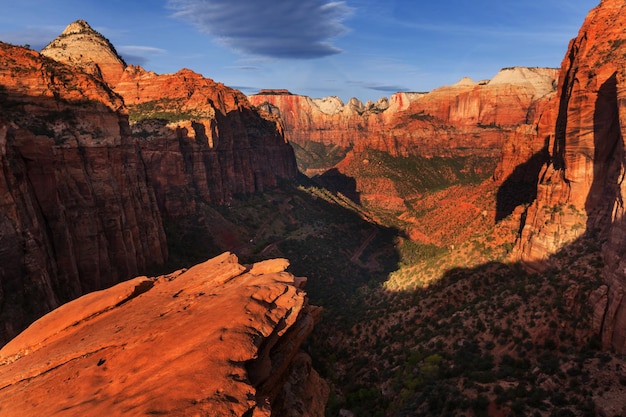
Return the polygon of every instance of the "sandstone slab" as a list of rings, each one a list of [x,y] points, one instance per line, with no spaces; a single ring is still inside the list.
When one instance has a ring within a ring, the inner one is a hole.
[[[105,290],[87,295],[63,306],[38,321],[0,350],[0,414],[9,416],[103,415],[111,416],[156,415],[193,416],[197,415],[234,416],[267,414],[273,403],[284,405],[288,399],[280,396],[285,381],[304,381],[301,388],[291,387],[290,392],[318,392],[318,398],[295,399],[301,404],[323,404],[328,390],[299,350],[300,345],[313,326],[315,309],[307,305],[305,293],[295,285],[295,277],[285,271],[285,260],[268,261],[251,269],[239,264],[235,255],[225,253],[191,269],[156,278],[140,277]],[[316,386],[309,390],[306,380],[314,381]],[[323,411],[299,415],[323,415]],[[306,375],[291,366],[292,362]]]

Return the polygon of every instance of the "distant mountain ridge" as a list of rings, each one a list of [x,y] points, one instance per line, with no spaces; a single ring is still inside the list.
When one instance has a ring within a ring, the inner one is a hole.
[[[519,130],[520,126],[532,124],[536,107],[543,98],[555,92],[558,70],[549,68],[525,68],[518,67],[502,69],[491,81],[475,82],[467,78],[451,86],[444,86],[427,93],[397,93],[388,98],[364,104],[354,98],[345,104],[336,96],[319,99],[283,93],[279,94],[266,91],[248,97],[250,102],[266,112],[279,115],[284,122],[286,139],[301,146],[310,141],[362,151],[366,149],[376,149],[398,156],[418,155],[425,156],[444,156],[476,154],[498,157],[507,136]]]

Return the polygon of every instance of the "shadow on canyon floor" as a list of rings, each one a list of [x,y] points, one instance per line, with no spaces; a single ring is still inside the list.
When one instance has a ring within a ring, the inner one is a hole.
[[[315,175],[312,180],[321,186],[335,193],[341,193],[347,197],[356,204],[360,205],[361,201],[360,194],[357,190],[357,181],[355,178],[345,175],[336,168],[332,168],[319,175]]]
[[[503,415],[527,415],[548,410],[566,415],[588,415],[595,406],[590,393],[601,395],[600,381],[608,379],[617,387],[619,375],[606,376],[604,364],[618,359],[600,349],[600,340],[593,322],[592,307],[588,302],[592,293],[604,284],[601,277],[604,265],[601,249],[602,237],[591,231],[546,260],[533,264],[533,270],[541,269],[542,273],[532,272],[523,263],[488,262],[472,268],[455,268],[443,272],[440,279],[415,290],[390,292],[384,289],[359,288],[350,301],[354,304],[351,314],[321,325],[314,334],[311,348],[317,367],[336,389],[329,405],[329,415],[336,415],[342,407],[367,416],[458,415],[463,412],[486,415],[488,406],[502,410]]]
[[[544,165],[549,159],[547,139],[544,147],[525,162],[516,167],[500,186],[497,193],[497,201],[495,222],[499,222],[511,214],[512,214],[516,207],[532,203],[537,198],[537,184],[541,170]]]
[[[276,189],[254,194],[242,195],[223,206],[205,206],[196,214],[197,218],[190,217],[183,223],[172,224],[165,227],[172,261],[167,264],[167,270],[184,267],[227,250],[237,254],[242,262],[249,263],[275,257],[286,257],[291,263],[289,270],[296,275],[308,277],[307,291],[313,304],[327,306],[334,310],[348,306],[347,300],[364,285],[373,288],[380,286],[391,272],[397,269],[400,258],[396,245],[401,234],[399,230],[379,225],[369,220],[358,204],[343,194],[320,186],[317,182],[301,175],[297,183],[285,181]],[[209,234],[205,227],[213,227]]]

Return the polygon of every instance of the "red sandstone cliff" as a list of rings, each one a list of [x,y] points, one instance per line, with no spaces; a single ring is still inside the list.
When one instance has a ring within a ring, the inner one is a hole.
[[[549,140],[550,159],[540,173],[536,202],[529,207],[519,246],[521,259],[533,263],[542,261],[568,243],[585,234],[596,236],[601,241],[607,240],[603,247],[606,266],[604,277],[609,289],[604,295],[597,298],[595,307],[602,317],[599,321],[605,346],[610,346],[622,353],[626,351],[626,308],[623,302],[623,294],[626,287],[624,231],[624,196],[626,192],[622,181],[625,166],[623,140],[626,123],[626,2],[622,0],[603,0],[600,5],[590,12],[577,37],[571,43],[562,65],[557,97],[554,106],[542,117],[547,121],[540,126],[539,136]]]
[[[167,240],[165,233],[164,222],[176,225],[176,230],[184,234],[188,225],[209,238],[215,234],[215,227],[202,211],[206,205],[223,203],[237,194],[264,190],[275,185],[282,178],[293,179],[297,172],[292,148],[286,143],[274,117],[262,118],[240,93],[186,70],[172,75],[158,76],[135,67],[127,68],[105,40],[81,21],[71,25],[45,52],[52,56],[61,49],[61,57],[69,66],[27,49],[0,44],[0,153],[1,229],[0,253],[4,262],[0,271],[0,343],[6,342],[30,322],[53,308],[86,292],[106,287],[136,275],[152,266],[163,264],[168,257]],[[121,80],[119,90],[123,97],[111,89],[112,82]],[[132,128],[124,100],[128,100],[133,120]],[[165,113],[174,118],[162,118]]]
[[[2,258],[0,303],[1,313],[0,341],[5,342],[26,324],[55,307],[86,292],[105,287],[135,275],[149,266],[163,263],[167,256],[165,237],[154,191],[149,187],[138,148],[131,137],[122,100],[100,82],[85,74],[75,72],[65,66],[26,49],[0,44],[0,162],[1,228],[0,253]]]
[[[358,152],[367,149],[377,149],[396,155],[446,156],[457,155],[470,155],[497,156],[506,138],[523,127],[533,121],[538,101],[554,90],[557,70],[542,68],[506,68],[489,81],[474,82],[466,78],[454,85],[440,88],[428,93],[397,93],[388,100],[384,99],[364,105],[354,98],[346,106],[337,98],[313,99],[284,92],[266,91],[249,97],[249,101],[267,112],[279,114],[284,123],[285,134],[288,140],[300,144],[311,141],[351,148]]]
[[[190,269],[155,278],[139,277],[105,290],[89,294],[63,306],[37,321],[0,351],[0,414],[13,417],[71,415],[128,416],[156,414],[183,416],[201,415],[222,416],[323,416],[328,387],[312,368],[310,358],[299,348],[312,329],[320,309],[309,305],[301,285],[305,281],[283,271],[289,263],[280,259],[262,262],[247,268],[239,264],[234,255],[226,253]]]
[[[160,75],[135,67],[128,67],[114,90],[121,95],[129,109],[133,135],[140,138],[139,143],[148,174],[156,190],[161,208],[167,216],[174,217],[185,214],[197,200],[221,204],[238,194],[261,191],[268,187],[276,186],[279,178],[295,178],[297,171],[293,149],[285,140],[280,126],[276,118],[271,116],[264,118],[250,105],[243,94],[186,69],[173,74]]]
[[[104,37],[92,29],[86,22],[79,20],[69,25],[61,35],[42,50],[42,54],[100,78],[121,96],[129,111],[132,133],[141,149],[149,180],[155,189],[161,210],[167,216],[173,218],[193,212],[198,201],[221,204],[237,194],[259,191],[276,185],[279,178],[295,178],[297,171],[293,150],[286,142],[276,118],[271,116],[264,118],[250,105],[243,94],[186,69],[173,74],[159,75],[136,66],[127,66]]]

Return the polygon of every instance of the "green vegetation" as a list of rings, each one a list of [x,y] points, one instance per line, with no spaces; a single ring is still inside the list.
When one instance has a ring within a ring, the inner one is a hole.
[[[436,119],[435,118],[434,116],[426,113],[423,111],[418,112],[420,113],[410,113],[409,118],[416,120],[426,121],[430,122]]]
[[[163,98],[162,99],[145,102],[129,106],[129,121],[135,122],[152,119],[163,120],[169,122],[177,122],[185,120],[195,120],[205,118],[211,118],[215,115],[211,113],[204,113],[184,108],[185,100],[181,99]]]
[[[197,244],[194,236],[172,241],[171,254],[193,253],[199,258],[206,254],[197,251],[210,246],[215,253],[227,232],[232,237],[230,247],[244,263],[280,256],[291,260],[290,273],[308,278],[307,289],[311,304],[325,307],[307,346],[316,368],[333,387],[326,415],[337,416],[342,408],[364,416],[464,415],[485,417],[490,409],[512,416],[594,415],[593,395],[601,395],[603,388],[597,376],[603,366],[621,364],[621,359],[598,349],[599,343],[591,330],[591,314],[585,300],[601,284],[600,271],[604,267],[600,245],[592,234],[587,234],[551,258],[542,273],[527,272],[520,264],[505,261],[520,227],[511,217],[496,226],[492,217],[475,214],[480,223],[459,223],[434,243],[411,239],[403,232],[408,223],[398,217],[398,211],[360,204],[336,190],[324,189],[316,179],[301,177],[298,184],[285,184],[273,191],[239,197],[224,206],[200,213],[185,227],[192,227],[199,222],[222,225],[224,230],[215,233],[215,241]],[[394,157],[381,152],[369,152],[354,159],[369,162],[345,169],[346,176],[373,183],[378,178],[389,179],[406,203],[401,212],[417,219],[415,224],[436,221],[441,201],[474,188],[484,194],[478,208],[495,198],[495,192],[479,186],[494,165],[493,159],[465,157],[445,158]],[[317,145],[312,145],[321,165],[343,157],[342,151]],[[580,213],[574,206],[543,207],[548,214]],[[167,235],[185,233],[166,224]],[[469,233],[460,229],[470,224],[481,226]],[[441,225],[435,222],[432,230],[424,225],[426,232],[435,234]]]
[[[367,165],[355,169],[353,175],[364,180],[376,177],[390,179],[395,184],[395,188],[403,195],[411,195],[417,192],[431,192],[444,189],[456,184],[467,185],[480,183],[491,176],[497,162],[492,158],[469,156],[441,157],[426,157],[418,156],[396,157],[384,152],[371,150],[359,156],[359,160],[364,159],[368,161]]]

